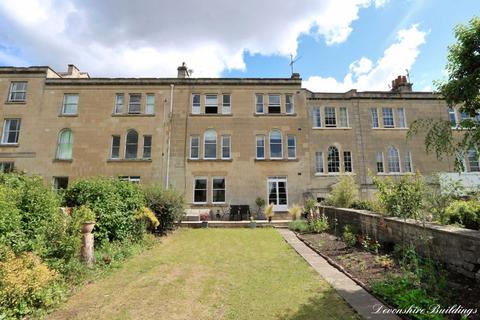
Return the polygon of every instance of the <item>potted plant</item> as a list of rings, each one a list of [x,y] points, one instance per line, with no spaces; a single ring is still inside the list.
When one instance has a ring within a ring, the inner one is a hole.
[[[273,211],[274,205],[275,204],[271,203],[265,207],[264,214],[267,219],[270,224],[274,215],[274,209]]]
[[[303,208],[298,205],[293,205],[292,207],[288,209],[288,211],[291,216],[293,221],[294,221],[300,218],[302,214]]]
[[[256,228],[256,222],[253,216],[254,215],[250,216],[250,220],[249,227],[253,229]]]
[[[82,222],[82,226],[81,229],[82,233],[90,233],[92,232],[95,225],[95,215],[93,211],[87,206],[83,205],[75,209],[75,216],[76,214],[80,218]]]
[[[209,214],[205,212],[204,212],[200,214],[200,220],[202,223],[202,228],[208,228],[208,222]]]
[[[260,219],[260,215],[262,207],[265,206],[266,200],[260,197],[257,197],[255,201],[255,203],[257,207],[257,219]]]

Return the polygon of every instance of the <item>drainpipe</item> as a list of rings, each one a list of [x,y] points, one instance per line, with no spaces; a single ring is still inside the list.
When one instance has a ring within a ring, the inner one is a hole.
[[[169,186],[169,173],[170,167],[169,169],[170,161],[171,140],[172,123],[173,113],[173,96],[174,84],[170,84],[171,89],[170,92],[170,102],[169,123],[169,128],[167,146],[167,164],[166,179],[166,183],[165,187],[168,188]]]

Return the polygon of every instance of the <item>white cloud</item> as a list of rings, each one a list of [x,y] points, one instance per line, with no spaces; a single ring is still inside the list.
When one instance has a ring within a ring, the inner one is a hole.
[[[174,76],[178,65],[183,61],[195,70],[195,76],[218,76],[224,69],[244,69],[243,53],[270,55],[274,54],[285,55],[296,52],[298,37],[303,34],[311,34],[320,38],[329,45],[344,42],[352,32],[351,23],[357,19],[359,10],[371,6],[383,6],[386,0],[307,0],[303,1],[247,0],[240,2],[221,0],[200,1],[196,0],[165,1],[147,0],[14,0],[0,0],[0,29],[9,31],[0,34],[0,44],[21,49],[21,57],[28,57],[24,63],[50,65],[61,70],[68,63],[75,63],[82,69],[98,76]],[[3,51],[0,45],[0,54],[6,57],[0,61],[19,61],[14,53]]]
[[[363,57],[349,65],[350,70],[345,76],[342,82],[330,77],[312,76],[303,82],[303,86],[313,91],[334,92],[344,92],[354,88],[360,90],[389,90],[388,86],[395,77],[406,74],[406,69],[410,70],[420,52],[419,47],[425,43],[427,32],[419,30],[417,24],[407,29],[400,30],[397,34],[396,42],[391,45],[384,52],[383,56],[373,65],[370,59]]]

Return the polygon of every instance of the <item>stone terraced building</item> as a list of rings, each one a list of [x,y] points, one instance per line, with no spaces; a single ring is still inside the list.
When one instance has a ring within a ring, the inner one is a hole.
[[[274,203],[276,212],[283,212],[294,203],[302,203],[305,197],[325,198],[334,183],[343,175],[352,175],[360,186],[362,199],[369,197],[373,188],[370,175],[397,176],[419,171],[424,175],[453,171],[453,160],[438,161],[433,155],[426,155],[422,136],[407,141],[406,136],[409,125],[417,118],[435,117],[454,120],[462,116],[453,109],[448,112],[444,101],[437,94],[426,92],[413,92],[406,78],[401,76],[392,83],[392,90],[377,92],[315,93],[302,88],[299,74],[293,74],[291,78],[190,78],[186,66],[178,67],[178,78],[93,78],[70,64],[67,72],[56,72],[48,67],[0,67],[1,123],[0,168],[4,171],[15,169],[41,175],[57,189],[64,188],[75,179],[92,176],[115,176],[144,184],[155,183],[172,186],[184,193],[190,207],[218,207],[233,204],[254,206],[255,198],[262,197]],[[479,171],[477,157],[468,157],[468,171]]]

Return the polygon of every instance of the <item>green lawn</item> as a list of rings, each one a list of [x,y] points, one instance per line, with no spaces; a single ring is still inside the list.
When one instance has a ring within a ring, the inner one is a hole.
[[[296,319],[358,319],[358,317],[327,283],[314,272],[301,257],[297,255],[274,229],[194,229],[180,231],[162,240],[150,250],[127,261],[122,268],[111,273],[108,277],[85,286],[70,298],[61,309],[50,315],[48,319],[247,319]]]

